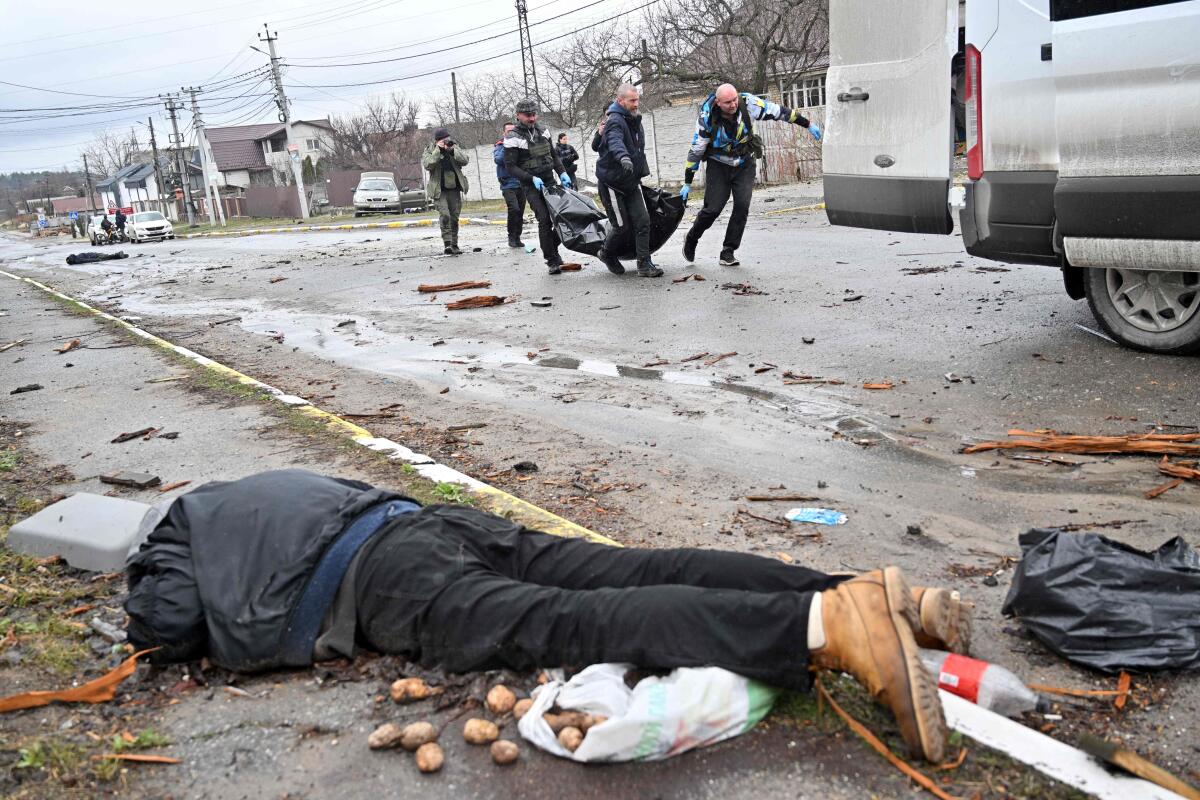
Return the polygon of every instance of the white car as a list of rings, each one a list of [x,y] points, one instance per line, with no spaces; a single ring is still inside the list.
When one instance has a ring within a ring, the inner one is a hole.
[[[86,233],[92,245],[96,247],[99,243],[97,240],[97,234],[102,232],[101,224],[104,219],[104,214],[93,215],[89,221],[86,229]]]
[[[126,232],[131,242],[138,243],[147,241],[171,239],[175,238],[173,227],[162,213],[155,211],[133,213],[128,219],[126,225]]]
[[[827,214],[833,224],[922,233],[950,234],[954,228],[948,198],[952,176],[951,62],[961,51],[966,79],[958,93],[965,103],[966,163],[965,204],[960,213],[963,242],[970,255],[1013,263],[1043,264],[1061,268],[1068,296],[1087,300],[1099,324],[1121,344],[1166,355],[1200,353],[1200,101],[1200,0],[965,0],[965,36],[960,41],[959,0],[830,0],[829,104],[823,158]]]
[[[353,202],[356,217],[371,212],[401,211],[401,201],[400,192],[391,173],[385,172],[363,172],[353,195]]]

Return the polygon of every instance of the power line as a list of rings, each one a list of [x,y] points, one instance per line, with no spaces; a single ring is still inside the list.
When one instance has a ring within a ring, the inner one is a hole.
[[[443,73],[495,60],[506,56],[520,54],[518,49],[464,63],[415,74],[360,82],[337,84],[309,84],[310,88],[318,89],[325,88],[347,88],[392,83]],[[661,0],[651,0],[645,3],[617,14],[590,24],[538,42],[535,46],[544,45],[582,32],[599,26],[657,4]],[[448,52],[446,49],[438,52]]]

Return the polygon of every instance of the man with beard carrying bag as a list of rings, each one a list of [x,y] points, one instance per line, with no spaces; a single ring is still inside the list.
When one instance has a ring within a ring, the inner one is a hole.
[[[563,187],[571,188],[572,182],[564,168],[548,132],[537,124],[538,109],[535,101],[526,98],[515,105],[517,125],[504,136],[504,166],[508,173],[519,181],[525,189],[526,198],[537,219],[539,242],[544,254],[549,274],[556,275],[561,273],[562,260],[558,252],[558,244],[549,208],[541,191],[548,185],[554,186],[556,173]]]
[[[625,269],[615,255],[613,244],[632,227],[638,275],[642,277],[661,277],[664,273],[651,260],[650,235],[651,222],[640,180],[650,174],[644,151],[645,139],[638,110],[640,101],[637,88],[625,82],[618,88],[615,100],[609,107],[600,146],[596,170],[601,195],[611,223],[607,239],[598,256],[613,274],[623,274]]]

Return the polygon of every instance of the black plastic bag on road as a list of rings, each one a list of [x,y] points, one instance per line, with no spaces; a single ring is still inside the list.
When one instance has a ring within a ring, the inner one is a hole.
[[[1018,616],[1033,635],[1067,660],[1103,671],[1173,669],[1200,669],[1200,555],[1180,537],[1172,538],[1150,554],[1096,534],[1074,534],[1055,529],[1035,529],[1020,535],[1022,555],[1001,613]]]
[[[594,256],[599,252],[607,234],[604,212],[597,208],[590,198],[574,190],[563,187],[547,187],[543,193],[550,211],[551,219],[560,242],[565,249]]]
[[[645,185],[641,187],[650,219],[650,252],[653,253],[660,249],[674,234],[683,218],[685,207],[682,197]],[[613,247],[615,256],[622,260],[633,260],[636,256],[635,245],[631,229],[626,231],[615,240]]]

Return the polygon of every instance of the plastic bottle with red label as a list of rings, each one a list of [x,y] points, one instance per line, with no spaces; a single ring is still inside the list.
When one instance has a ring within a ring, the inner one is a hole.
[[[920,649],[920,656],[924,665],[936,679],[940,688],[996,713],[1011,717],[1030,711],[1047,709],[1048,705],[1045,700],[1031,690],[1014,674],[1003,667],[968,657],[936,650]]]

